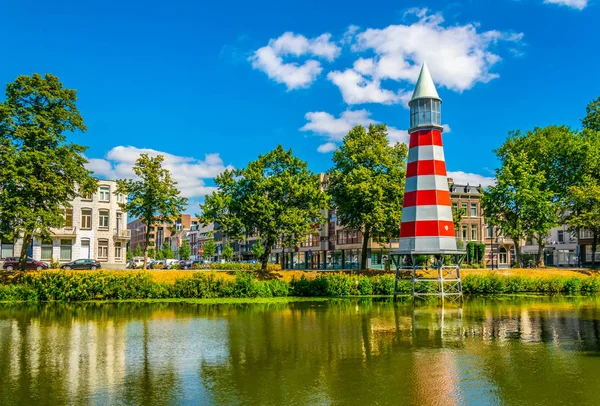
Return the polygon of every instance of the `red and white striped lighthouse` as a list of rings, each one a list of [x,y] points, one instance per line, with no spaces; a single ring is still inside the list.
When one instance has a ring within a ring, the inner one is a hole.
[[[424,62],[413,94],[409,103],[410,111],[410,138],[402,219],[400,232],[399,251],[406,253],[440,254],[456,252],[457,248],[442,140],[441,109],[441,102],[426,64]]]

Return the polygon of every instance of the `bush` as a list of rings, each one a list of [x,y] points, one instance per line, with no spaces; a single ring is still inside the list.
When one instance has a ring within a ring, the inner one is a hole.
[[[0,285],[0,302],[5,301],[38,301],[38,296],[36,290],[30,287],[23,285]]]
[[[174,270],[181,270],[181,265],[177,263],[172,264],[169,268],[169,269]]]
[[[210,269],[219,270],[242,271],[257,271],[261,270],[261,264],[243,263],[217,263],[209,265]],[[267,264],[267,271],[271,272],[280,271],[282,267],[278,264]]]

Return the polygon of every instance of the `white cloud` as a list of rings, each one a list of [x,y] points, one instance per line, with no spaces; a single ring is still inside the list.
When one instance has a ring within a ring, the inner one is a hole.
[[[253,68],[263,71],[272,79],[278,83],[285,83],[288,90],[308,87],[322,71],[320,61],[309,59],[300,64],[294,62],[284,63],[283,56],[291,56],[299,57],[307,55],[318,57],[332,61],[338,56],[341,50],[339,46],[331,41],[331,34],[326,33],[312,39],[308,39],[302,35],[287,32],[276,39],[271,39],[266,47],[258,48],[250,58]]]
[[[443,124],[442,126],[443,128],[443,132],[446,133],[450,133],[451,131],[451,127],[447,124]]]
[[[461,25],[444,26],[444,19],[440,13],[430,14],[428,9],[409,9],[404,16],[415,16],[418,20],[410,24],[391,25],[382,29],[370,28],[358,33],[356,28],[351,32],[346,34],[344,41],[349,43],[348,34],[353,36],[352,50],[356,52],[371,52],[375,55],[367,58],[361,57],[356,60],[352,68],[341,71],[329,72],[328,78],[339,87],[345,102],[349,104],[376,103],[388,104],[399,103],[406,105],[410,97],[410,93],[402,89],[395,91],[382,88],[381,83],[386,80],[415,83],[419,73],[421,64],[426,61],[437,83],[449,89],[460,92],[471,88],[477,83],[485,83],[500,76],[496,73],[491,72],[491,68],[502,59],[494,50],[500,42],[512,43],[510,52],[514,54],[519,52],[517,48],[523,37],[522,33],[491,31],[478,32],[476,23]],[[581,2],[585,0],[549,0],[556,1]]]
[[[496,179],[493,177],[488,177],[473,173],[468,173],[461,171],[447,171],[447,177],[453,179],[455,184],[476,186],[480,185],[484,187],[492,186],[496,183]]]
[[[327,77],[340,89],[343,98],[346,103],[351,105],[356,104],[371,103],[394,104],[407,99],[407,93],[400,91],[398,93],[380,88],[380,81],[375,79],[370,80],[352,69],[347,69],[343,72],[337,71],[330,72]],[[368,69],[365,65],[364,70]]]
[[[303,131],[310,131],[324,137],[328,142],[319,146],[317,150],[323,153],[334,149],[337,145],[352,128],[358,125],[367,126],[372,123],[377,125],[379,122],[370,118],[370,112],[364,110],[345,110],[338,119],[326,112],[310,112],[306,113],[305,117],[308,122],[299,130]],[[388,126],[388,138],[391,143],[400,142],[407,143],[409,138],[406,130],[401,130]]]
[[[327,142],[327,143],[320,145],[317,149],[318,152],[323,153],[328,153],[334,151],[337,147],[337,145],[335,143],[331,142]]]
[[[204,197],[216,189],[206,185],[204,179],[211,179],[227,169],[232,169],[232,166],[225,166],[219,154],[206,154],[204,160],[199,160],[195,158],[179,156],[151,149],[128,146],[117,146],[110,150],[104,159],[89,159],[86,167],[98,176],[108,179],[136,178],[132,168],[142,152],[151,156],[164,155],[164,167],[170,171],[173,177],[178,183],[177,187],[186,198]]]
[[[577,9],[578,10],[582,10],[587,6],[588,2],[588,0],[544,0],[545,5],[546,4],[556,4],[566,6]]]

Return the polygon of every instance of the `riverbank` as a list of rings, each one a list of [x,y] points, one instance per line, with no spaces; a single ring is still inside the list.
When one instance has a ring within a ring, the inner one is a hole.
[[[198,299],[253,298],[319,297],[372,296],[388,296],[394,293],[394,277],[393,273],[367,272],[352,273],[330,272],[297,272],[290,274],[281,271],[264,274],[251,272],[161,271],[43,271],[35,272],[5,274],[0,285],[0,301],[8,302],[21,301],[33,302],[42,301],[58,301],[62,302],[152,299]],[[512,269],[510,273],[476,271],[463,273],[463,293],[468,294],[504,294],[527,293],[556,294],[560,293],[575,295],[600,293],[600,276],[579,272],[563,275],[542,274],[528,270],[519,273]],[[401,294],[410,294],[412,287],[411,282],[404,280],[399,283],[398,289]],[[431,283],[432,292],[436,287]]]

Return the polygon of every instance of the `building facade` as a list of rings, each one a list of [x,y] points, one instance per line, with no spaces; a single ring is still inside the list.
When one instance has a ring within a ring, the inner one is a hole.
[[[119,203],[124,203],[126,197],[115,193],[116,185],[114,181],[99,180],[98,192],[84,196],[77,197],[64,212],[65,218],[65,226],[57,229],[51,229],[51,239],[44,241],[34,240],[29,250],[29,256],[36,260],[65,263],[78,259],[94,259],[107,265],[117,267],[124,266],[126,261],[126,250],[130,237],[130,232],[126,229],[127,219],[127,214],[121,210]],[[18,240],[14,242],[2,240],[0,254],[3,259],[10,256],[17,256],[21,253],[22,241]]]
[[[158,221],[150,227],[150,231],[149,240],[152,246],[161,250],[165,242],[171,244],[172,252],[176,252],[181,243],[182,231],[189,231],[193,225],[198,224],[198,219],[188,214],[181,214],[176,220],[170,223],[162,222]],[[127,224],[127,228],[131,234],[131,241],[130,246],[132,251],[136,251],[138,244],[143,252],[145,246],[146,225],[140,219],[136,219]]]

